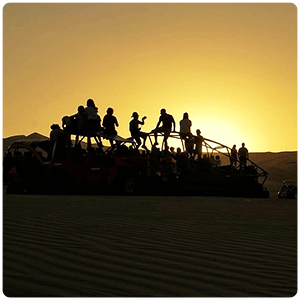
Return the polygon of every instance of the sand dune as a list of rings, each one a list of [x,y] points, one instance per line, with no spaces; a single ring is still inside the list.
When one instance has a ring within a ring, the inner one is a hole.
[[[268,152],[264,153],[250,153],[250,159],[267,171],[269,175],[265,185],[272,193],[277,191],[280,187],[282,182],[285,180],[292,180],[297,181],[297,152],[281,152],[277,153]]]
[[[237,296],[262,297],[293,296],[297,289],[297,217],[296,200],[259,199],[201,197],[162,197],[64,196],[4,195],[3,216],[4,231],[3,248],[3,288],[5,296],[15,296],[120,297],[150,296],[203,297]]]

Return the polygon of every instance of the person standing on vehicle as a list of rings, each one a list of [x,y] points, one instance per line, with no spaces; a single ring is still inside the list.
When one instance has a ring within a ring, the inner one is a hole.
[[[194,156],[196,160],[196,156],[197,154],[197,159],[201,159],[202,155],[202,148],[203,136],[202,138],[200,129],[197,129],[196,132],[196,136],[193,137],[195,145]]]
[[[148,137],[147,133],[143,132],[141,132],[141,128],[139,128],[139,125],[143,125],[145,124],[144,120],[148,117],[144,116],[142,119],[142,121],[138,120],[139,115],[138,114],[137,112],[133,112],[131,117],[134,118],[130,121],[129,126],[129,130],[133,139],[137,142],[137,149],[140,147],[141,143],[142,143],[140,138],[142,138],[144,141],[142,147],[143,149],[148,150],[145,144],[146,143],[147,135]]]
[[[236,145],[234,144],[231,150],[230,158],[230,162],[231,166],[232,166],[236,167],[237,163],[237,152]]]
[[[180,129],[179,133],[181,138],[184,139],[191,136],[191,129],[192,123],[188,116],[188,114],[186,111],[183,115],[183,119],[181,120],[179,124],[180,124]]]
[[[50,127],[52,131],[50,133],[50,139],[52,142],[52,146],[48,154],[48,156],[47,160],[51,160],[54,156],[59,160],[63,159],[65,157],[66,153],[66,147],[69,139],[68,138],[69,134],[61,129],[59,125],[57,124],[52,124]]]
[[[173,126],[173,131],[175,131],[175,125],[176,127],[175,121],[172,115],[166,113],[166,109],[162,108],[160,112],[162,114],[161,115],[155,129],[151,131],[154,133],[155,141],[154,146],[158,145],[157,138],[157,133],[162,133],[164,134],[163,145],[164,143],[164,148],[167,148],[168,144],[167,145],[167,140],[170,135],[170,134],[172,131],[172,124]],[[162,122],[162,126],[160,128],[159,126]]]
[[[188,114],[186,111],[183,115],[183,119],[180,122],[180,130],[179,132],[180,138],[184,140],[185,142],[185,147],[187,152],[190,152],[189,146],[191,145],[190,141],[191,135],[191,128],[192,124],[191,120],[189,120]],[[191,151],[193,152],[192,149]]]
[[[239,158],[241,169],[244,169],[247,163],[247,160],[249,157],[248,149],[245,147],[245,143],[242,143],[242,147],[238,149]]]

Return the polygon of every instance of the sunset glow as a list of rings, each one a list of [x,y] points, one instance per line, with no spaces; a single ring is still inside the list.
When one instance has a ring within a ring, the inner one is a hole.
[[[137,111],[140,116],[147,116],[143,131],[151,131],[157,124],[160,109],[164,107],[175,118],[177,131],[184,112],[188,112],[191,120],[193,134],[199,127],[203,136],[231,147],[245,142],[249,151],[297,151],[297,8],[294,4],[280,3],[253,4],[171,3],[92,3],[88,4],[70,3],[9,3],[3,7],[3,137],[37,132],[48,136],[53,123],[61,124],[62,116],[76,114],[78,105],[86,105],[87,98],[93,98],[103,120],[107,107],[112,107],[119,122],[118,133],[124,137],[129,137],[128,125],[133,111]]]

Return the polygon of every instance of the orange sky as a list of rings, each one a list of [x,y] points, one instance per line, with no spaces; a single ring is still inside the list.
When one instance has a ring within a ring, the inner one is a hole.
[[[113,107],[120,124],[118,131],[121,136],[129,137],[128,125],[133,110],[148,117],[142,130],[149,131],[156,126],[162,106],[175,117],[177,128],[184,112],[188,112],[193,124],[192,132],[199,128],[203,136],[229,146],[245,142],[249,151],[274,151],[297,150],[297,9],[295,5],[286,3],[249,4],[191,3],[92,3],[88,4],[72,3],[8,3],[3,10],[3,137],[36,132],[46,135],[50,132],[50,125],[54,123],[61,124],[61,117],[76,113],[78,105],[85,105],[88,98],[94,99],[102,119],[108,107]]]

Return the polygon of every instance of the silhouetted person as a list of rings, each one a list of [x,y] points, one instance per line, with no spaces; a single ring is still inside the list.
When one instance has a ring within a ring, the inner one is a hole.
[[[107,114],[104,117],[103,122],[104,132],[109,135],[117,135],[117,130],[116,132],[115,126],[118,127],[119,125],[116,117],[114,115],[113,117],[113,112],[114,112],[112,108],[110,106],[107,110]]]
[[[79,134],[84,132],[87,129],[88,125],[88,121],[86,112],[84,106],[80,105],[79,107],[78,105],[77,113],[69,117],[71,118],[73,131],[77,132],[76,133],[76,137],[75,144],[77,144],[79,139]]]
[[[100,131],[101,129],[101,119],[99,115],[98,114],[98,108],[96,107],[93,99],[88,99],[87,102],[87,107],[85,108],[85,112],[87,119],[87,123],[88,129],[95,131]]]
[[[117,135],[117,130],[116,132],[115,126],[118,127],[119,125],[116,117],[114,116],[113,115],[113,110],[110,106],[107,110],[107,114],[104,116],[103,121],[104,133],[108,135]],[[110,141],[111,145],[113,145],[113,141],[111,138]]]
[[[189,137],[191,134],[191,128],[192,124],[191,120],[189,120],[188,114],[186,111],[183,115],[183,119],[180,122],[180,129],[179,133],[181,138],[184,139],[187,137]]]
[[[198,128],[196,131],[196,136],[194,136],[194,139],[195,147],[194,153],[195,157],[197,154],[197,158],[200,159],[202,156],[202,149],[203,137],[201,136],[201,132]]]
[[[52,124],[50,127],[51,131],[50,133],[50,137],[51,141],[55,142],[56,141],[57,141],[59,137],[62,132],[62,130],[58,124]]]
[[[139,128],[139,125],[143,125],[145,124],[144,120],[148,117],[144,116],[142,119],[142,121],[138,120],[139,115],[138,114],[137,112],[133,112],[132,116],[130,117],[134,118],[130,121],[129,125],[129,129],[132,137],[137,143],[137,148],[139,148],[142,142],[141,141],[141,137],[144,141],[142,147],[143,148],[147,150],[148,150],[145,144],[146,143],[147,135],[148,137],[147,133],[143,132],[141,132],[141,128]]]
[[[73,118],[73,124],[74,124],[77,131],[81,131],[85,130],[88,122],[87,114],[86,114],[84,106],[80,105],[79,107],[78,105],[77,113],[70,117],[72,120]]]
[[[232,166],[236,167],[237,163],[237,152],[236,145],[234,144],[231,150],[230,158],[230,162],[231,166]]]
[[[172,147],[170,147],[171,156],[174,157],[175,157],[176,152],[175,154],[175,149],[172,145]]]
[[[48,160],[52,160],[50,159],[54,157],[55,154],[56,159],[61,160],[65,158],[68,135],[68,134],[62,130],[58,124],[52,124],[50,127],[52,131],[50,133],[50,138],[53,143],[52,149],[49,151],[49,155]]]
[[[180,124],[180,129],[179,134],[182,140],[183,139],[185,142],[185,147],[187,152],[189,152],[188,146],[189,146],[188,138],[192,137],[191,136],[191,129],[192,123],[189,119],[188,117],[188,113],[186,111],[183,115],[183,119],[181,120],[179,124]]]
[[[151,155],[157,157],[160,155],[160,149],[158,148],[154,145],[152,145],[151,150]]]
[[[165,146],[167,147],[162,151],[161,155],[162,153],[162,157],[171,157],[171,152],[169,150],[169,146]]]
[[[185,143],[186,151],[189,155],[191,157],[193,156],[194,152],[194,139],[192,137],[188,137],[185,139]]]
[[[72,121],[72,117],[66,116],[65,115],[62,119],[62,126],[63,130],[71,132],[72,131],[76,129],[75,126]]]
[[[158,145],[157,138],[157,133],[163,133],[164,135],[163,143],[165,148],[168,146],[167,141],[168,137],[169,137],[172,130],[172,124],[173,126],[173,131],[175,131],[175,125],[176,127],[175,121],[172,115],[166,113],[166,108],[165,110],[164,108],[160,110],[161,115],[155,129],[151,131],[154,132],[155,141],[154,145]],[[159,126],[162,122],[162,126],[160,128]]]
[[[247,158],[249,158],[249,155],[248,150],[249,149],[245,148],[245,143],[242,143],[242,147],[238,149],[239,158],[241,169],[242,169],[246,166],[247,162]]]

